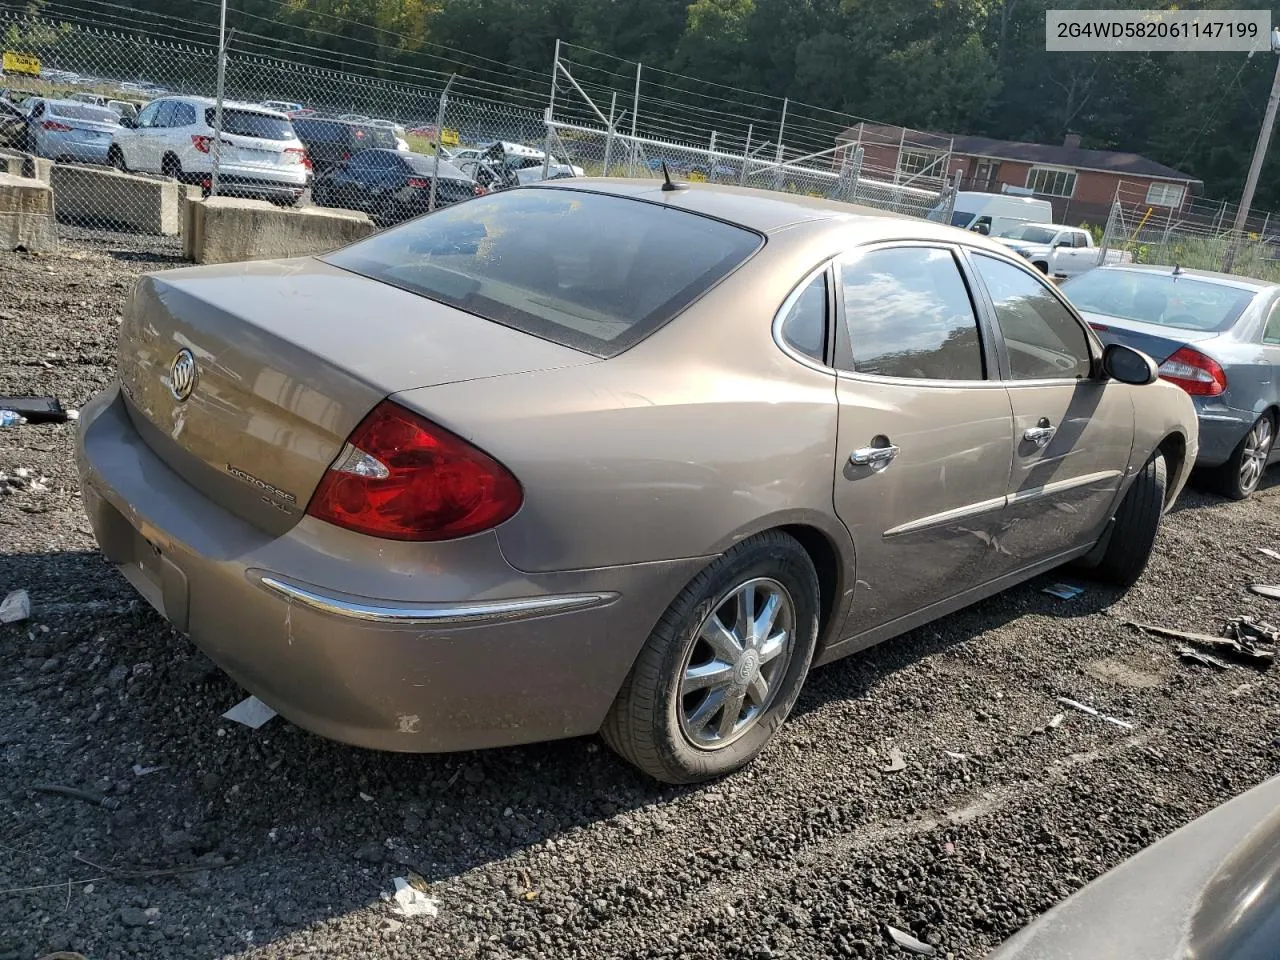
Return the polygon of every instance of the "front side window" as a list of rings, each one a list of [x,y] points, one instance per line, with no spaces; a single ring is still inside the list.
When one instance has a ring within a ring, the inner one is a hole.
[[[976,253],[973,262],[994,303],[997,323],[1006,346],[1012,380],[1023,380],[1083,378],[1090,376],[1091,363],[1087,336],[1079,323],[1043,282],[1025,270],[988,256]]]
[[[140,111],[137,118],[137,126],[144,128],[148,128],[154,126],[155,120],[160,108],[164,103],[163,101],[150,103]]]
[[[159,109],[153,121],[153,126],[162,128],[166,128],[174,126],[173,120],[177,104],[172,101],[165,101],[160,104]]]
[[[603,358],[614,357],[672,319],[756,252],[763,239],[752,231],[673,207],[585,191],[553,189],[515,189],[456,204],[349,246],[325,258],[331,264],[530,334]]]
[[[855,372],[897,378],[970,381],[984,379],[982,347],[976,316],[967,288],[952,253],[947,249],[920,247],[876,249],[850,258],[841,265],[841,288]]]
[[[826,275],[825,269],[793,295],[784,307],[786,311],[781,328],[781,334],[785,342],[798,352],[820,363],[825,362],[828,305]]]
[[[1076,173],[1071,170],[1043,167],[1034,167],[1029,171],[1026,184],[1035,194],[1066,198],[1073,196],[1076,182]]]

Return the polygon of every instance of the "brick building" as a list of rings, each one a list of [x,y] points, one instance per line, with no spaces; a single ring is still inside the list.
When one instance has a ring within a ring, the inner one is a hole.
[[[1121,181],[1126,202],[1149,205],[1156,214],[1176,214],[1203,184],[1198,179],[1137,154],[1081,148],[1079,135],[1068,135],[1062,145],[1013,142],[977,136],[926,133],[893,126],[861,123],[845,130],[836,140],[851,146],[836,156],[839,164],[859,145],[864,151],[863,167],[871,177],[891,176],[900,183],[960,175],[962,190],[1030,193],[1052,201],[1056,222],[1104,224]]]

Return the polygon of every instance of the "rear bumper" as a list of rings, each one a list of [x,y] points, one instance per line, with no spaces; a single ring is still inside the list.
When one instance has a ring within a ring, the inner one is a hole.
[[[1207,467],[1219,466],[1227,461],[1257,418],[1257,413],[1229,407],[1211,398],[1193,398],[1199,424],[1199,452],[1196,462],[1196,466]]]
[[[245,167],[233,164],[219,164],[219,192],[241,196],[272,199],[298,199],[308,186],[308,173],[301,166],[297,172],[268,171],[261,168]],[[211,179],[211,165],[206,162],[207,169],[189,169],[184,164],[183,181],[204,184]]]
[[[347,533],[307,517],[281,537],[272,537],[208,500],[168,468],[142,441],[113,385],[83,409],[77,451],[84,505],[103,552],[159,611],[244,687],[300,726],[330,738],[370,748],[426,752],[498,746],[593,733],[598,729],[634,658],[666,606],[703,561],[689,560],[553,574],[527,575],[507,565],[493,533],[441,544],[396,544]]]

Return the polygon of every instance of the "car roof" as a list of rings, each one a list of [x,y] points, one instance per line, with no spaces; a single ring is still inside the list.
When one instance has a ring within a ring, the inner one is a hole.
[[[1212,271],[1179,268],[1178,276],[1187,277],[1246,290],[1261,291],[1277,287],[1276,283],[1253,278]],[[1119,264],[1110,264],[1096,268],[1110,272],[1120,272],[1171,275],[1175,267],[1171,265]]]
[[[257,103],[223,100],[223,108],[258,113],[284,119],[289,119],[287,115],[281,112],[264,107]],[[151,102],[170,101],[177,101],[207,107],[216,107],[217,101],[213,98],[190,95],[171,95],[158,98]]]
[[[951,243],[960,242],[1006,257],[1010,255],[1007,247],[987,238],[946,225],[851,203],[753,188],[704,183],[683,185],[679,191],[662,191],[661,181],[637,179],[573,178],[530,185],[532,189],[561,189],[597,192],[661,203],[736,224],[767,235],[798,224],[856,223],[867,230],[868,239],[911,238]]]

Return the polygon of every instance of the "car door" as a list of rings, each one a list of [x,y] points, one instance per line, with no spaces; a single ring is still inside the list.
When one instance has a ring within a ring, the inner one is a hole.
[[[407,178],[399,158],[393,155],[376,151],[372,151],[360,155],[368,161],[365,177],[365,186],[368,208],[375,211],[381,210],[389,195],[403,187]]]
[[[961,593],[990,579],[988,560],[1005,501],[1010,465],[1011,411],[1007,393],[998,377],[995,356],[960,265],[957,249],[945,244],[895,243],[862,248],[838,262],[842,335],[848,351],[837,377],[839,416],[833,506],[853,537],[856,555],[856,583],[845,637],[863,633]]]
[[[996,345],[1013,412],[1012,463],[1008,489],[1009,503],[999,533],[995,563],[1004,571],[1024,568],[1097,540],[1112,513],[1128,465],[1134,437],[1133,387],[1101,377],[1086,325],[1055,289],[1037,273],[1015,261],[984,252],[971,251],[968,255],[998,335]]]
[[[333,170],[332,177],[335,199],[340,206],[357,210],[371,210],[369,199],[369,186],[373,173],[370,154],[366,152],[357,155]]]
[[[161,100],[151,103],[139,113],[136,130],[130,131],[130,137],[122,145],[127,165],[132,169],[147,172],[159,172],[160,154],[158,147],[158,140],[165,132],[160,123],[161,110],[171,111],[170,101]]]

